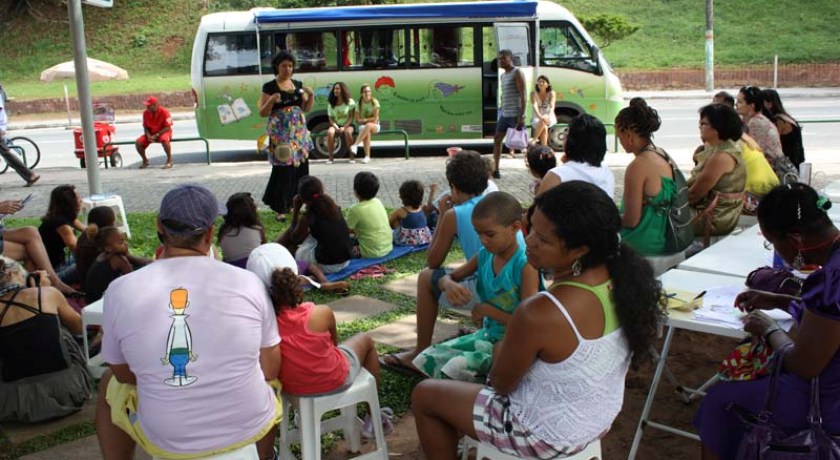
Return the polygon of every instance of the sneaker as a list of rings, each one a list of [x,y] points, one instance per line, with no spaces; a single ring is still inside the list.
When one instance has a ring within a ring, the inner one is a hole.
[[[383,433],[385,437],[393,432],[393,428],[392,419],[394,414],[392,409],[388,407],[382,407],[380,411],[381,415]],[[375,434],[370,414],[366,414],[361,433],[364,438],[369,439],[375,438]]]
[[[366,164],[370,162],[370,157],[365,157],[360,161],[365,164]]]
[[[350,164],[354,164],[357,162],[353,159],[350,159],[349,162]]]
[[[492,177],[495,179],[500,179],[501,177],[499,170],[495,170],[494,172],[493,170]]]
[[[324,163],[327,164],[332,164],[335,162],[332,160],[328,160]]]
[[[354,144],[349,147],[349,151],[355,156],[357,154],[358,146],[355,144]]]

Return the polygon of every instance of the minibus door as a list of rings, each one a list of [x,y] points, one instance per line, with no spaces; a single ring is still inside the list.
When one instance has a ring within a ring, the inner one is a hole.
[[[525,79],[525,124],[530,125],[530,94],[534,78],[534,70],[533,66],[534,60],[530,43],[529,25],[525,23],[514,23],[494,23],[497,57],[500,50],[510,50],[513,56],[513,65],[521,71]],[[502,88],[501,77],[506,71],[499,66],[498,71],[498,90],[496,95],[497,107],[501,107]]]

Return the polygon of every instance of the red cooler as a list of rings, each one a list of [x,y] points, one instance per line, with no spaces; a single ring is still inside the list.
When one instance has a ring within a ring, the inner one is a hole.
[[[97,151],[99,158],[109,157],[118,152],[118,147],[114,146],[109,146],[108,150],[105,154],[102,149],[106,143],[115,142],[116,138],[115,134],[116,128],[113,124],[95,122],[94,126],[96,138]],[[75,154],[78,159],[83,161],[85,157],[82,130],[80,127],[73,130],[75,146]]]

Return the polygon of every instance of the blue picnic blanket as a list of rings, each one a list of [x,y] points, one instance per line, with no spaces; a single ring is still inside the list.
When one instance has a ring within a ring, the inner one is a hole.
[[[351,259],[350,264],[342,270],[334,273],[326,274],[328,281],[336,281],[344,279],[365,268],[399,258],[412,253],[428,249],[428,244],[415,246],[394,246],[391,252],[384,256],[379,258],[367,258]]]

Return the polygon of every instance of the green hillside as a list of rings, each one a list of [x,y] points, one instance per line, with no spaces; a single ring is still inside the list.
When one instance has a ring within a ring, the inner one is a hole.
[[[84,6],[88,55],[125,67],[133,78],[128,82],[94,83],[94,94],[188,89],[189,62],[194,32],[207,6],[217,7],[222,1],[200,0],[116,0],[113,10]],[[766,1],[755,0],[715,1],[716,59],[717,65],[772,64],[774,54],[778,54],[780,63],[840,61],[840,47],[836,47],[836,24],[840,23],[840,2],[833,0],[774,0],[771,8]],[[605,49],[604,53],[615,67],[621,69],[640,69],[702,66],[704,62],[704,0],[567,0],[562,3],[577,15],[622,14],[641,27],[636,34]],[[40,19],[18,18],[3,23],[0,32],[4,62],[0,69],[0,80],[17,97],[24,99],[39,97],[63,97],[62,84],[44,84],[37,81],[41,70],[72,58],[66,7],[56,0],[41,0]]]

